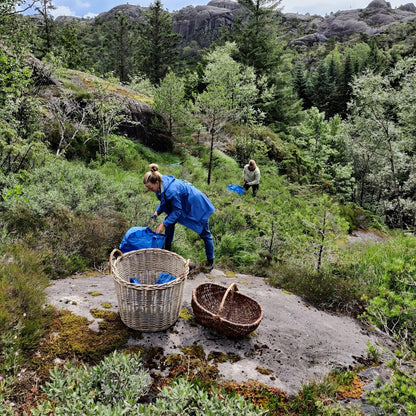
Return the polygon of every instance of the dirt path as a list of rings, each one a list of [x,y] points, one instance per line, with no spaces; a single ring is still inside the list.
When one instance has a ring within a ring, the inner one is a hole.
[[[351,367],[367,356],[367,342],[379,347],[388,346],[389,341],[375,331],[368,331],[352,318],[337,316],[318,310],[304,303],[299,297],[269,286],[265,280],[259,277],[238,274],[230,276],[222,271],[214,269],[209,275],[201,273],[187,280],[185,286],[183,305],[192,315],[191,301],[193,289],[202,282],[211,281],[228,286],[235,281],[240,292],[253,298],[261,304],[264,310],[264,317],[254,336],[238,340],[232,340],[200,325],[191,325],[189,320],[179,318],[173,327],[163,332],[144,334],[141,340],[129,339],[129,345],[158,346],[163,348],[166,355],[180,352],[180,348],[194,344],[202,346],[207,356],[212,351],[238,355],[241,359],[234,363],[227,362],[218,365],[223,380],[232,380],[239,382],[255,379],[269,386],[278,388],[290,395],[296,394],[303,384],[320,379],[334,369]],[[90,313],[91,308],[103,309],[103,304],[108,303],[112,305],[111,310],[117,311],[117,299],[113,280],[110,275],[97,275],[99,276],[71,278],[55,281],[47,288],[48,302],[60,309],[66,309],[77,315],[86,317],[91,320],[91,328],[96,330],[99,326]],[[270,374],[264,375],[258,370],[269,370]]]

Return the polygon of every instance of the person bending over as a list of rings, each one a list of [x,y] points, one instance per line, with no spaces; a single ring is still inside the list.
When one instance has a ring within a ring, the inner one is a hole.
[[[156,230],[157,233],[165,233],[166,238],[164,248],[170,251],[173,239],[176,223],[184,225],[197,233],[204,242],[207,261],[206,262],[206,270],[211,271],[213,267],[214,257],[214,249],[213,238],[209,228],[209,218],[216,209],[206,195],[192,185],[171,175],[160,175],[158,164],[150,164],[148,172],[143,176],[143,183],[147,189],[155,193],[160,202],[156,208],[154,214],[154,219],[162,213],[166,213],[166,217]]]

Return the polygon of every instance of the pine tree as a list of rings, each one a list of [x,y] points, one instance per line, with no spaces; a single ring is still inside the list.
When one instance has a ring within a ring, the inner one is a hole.
[[[52,48],[52,39],[53,35],[54,25],[53,19],[50,13],[51,10],[56,9],[51,0],[41,0],[41,7],[37,7],[35,11],[38,11],[42,18],[43,24],[40,32],[44,42],[44,46],[41,52],[43,56],[50,52]]]
[[[294,89],[300,99],[302,99],[303,105],[303,109],[307,109],[311,107],[311,103],[308,91],[307,82],[305,75],[305,70],[303,62],[301,60],[297,60],[295,66],[295,74],[293,84]]]
[[[118,13],[116,17],[117,23],[117,30],[115,33],[115,43],[116,52],[115,54],[117,62],[118,70],[118,76],[121,82],[125,83],[129,81],[129,74],[131,70],[130,62],[132,58],[131,52],[132,48],[132,37],[133,35],[132,26],[127,17],[123,13]]]
[[[149,10],[144,15],[144,21],[139,26],[139,31],[141,43],[139,55],[140,61],[140,69],[156,86],[163,79],[170,69],[174,68],[177,60],[178,52],[179,35],[174,32],[172,18],[169,12],[163,10],[161,1],[157,0],[149,6]]]
[[[254,68],[258,90],[257,107],[265,113],[266,117],[265,122],[276,125],[277,130],[285,130],[299,117],[301,109],[301,103],[293,89],[292,70],[293,72],[292,53],[287,49],[282,30],[279,25],[280,17],[277,8],[281,0],[274,1],[264,0],[239,0],[239,4],[244,7],[245,12],[243,17],[235,22],[231,36],[238,46],[238,51],[235,55],[236,60],[243,64]],[[267,101],[263,100],[265,89],[270,92]],[[267,83],[262,83],[263,77],[267,77]]]

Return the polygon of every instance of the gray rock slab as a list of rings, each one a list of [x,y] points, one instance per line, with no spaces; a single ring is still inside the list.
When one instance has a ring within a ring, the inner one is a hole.
[[[215,269],[209,274],[200,273],[188,279],[185,284],[183,306],[192,315],[191,301],[193,288],[204,282],[214,282],[227,286],[235,282],[240,292],[258,301],[263,307],[264,317],[254,335],[240,339],[231,339],[201,325],[191,325],[192,320],[180,319],[168,330],[152,333],[143,333],[141,339],[129,338],[129,345],[151,346],[163,348],[166,355],[180,352],[180,348],[192,345],[201,345],[207,355],[214,351],[237,356],[241,359],[235,363],[227,362],[218,365],[221,379],[242,382],[253,379],[272,387],[278,388],[290,395],[296,394],[304,384],[320,380],[332,370],[339,368],[349,368],[367,356],[367,342],[381,349],[389,350],[391,342],[377,331],[366,328],[357,321],[349,317],[332,314],[319,310],[307,304],[299,297],[268,285],[267,281],[260,277],[239,274],[230,276],[222,271]],[[89,311],[94,308],[118,311],[117,298],[113,279],[109,274],[87,277],[69,278],[53,281],[46,291],[48,303],[59,309],[65,309],[79,316],[84,316],[91,321],[91,329],[98,329],[97,321]],[[270,370],[270,374],[262,374],[259,369]]]

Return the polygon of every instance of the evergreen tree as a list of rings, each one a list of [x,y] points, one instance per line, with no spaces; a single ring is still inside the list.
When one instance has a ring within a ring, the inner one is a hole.
[[[350,52],[348,51],[345,57],[343,69],[342,71],[340,84],[339,88],[339,92],[341,105],[340,110],[340,114],[342,117],[346,115],[347,109],[347,104],[350,100],[352,88],[351,84],[353,80],[354,70]]]
[[[171,14],[162,8],[162,2],[157,0],[149,6],[149,10],[144,15],[144,21],[139,25],[140,43],[139,56],[140,60],[140,70],[156,85],[163,79],[170,69],[174,68],[177,62],[179,37],[181,37],[173,31],[173,24]]]
[[[42,25],[40,28],[40,37],[43,39],[44,43],[43,47],[41,47],[41,55],[42,57],[52,50],[52,40],[53,36],[54,24],[53,19],[50,13],[51,10],[56,9],[51,0],[40,0],[41,5],[40,7],[36,7],[36,11],[41,15],[42,19]]]
[[[128,19],[125,15],[121,13],[117,13],[116,18],[117,25],[116,30],[114,34],[115,48],[115,54],[118,70],[118,77],[121,82],[126,83],[129,81],[129,74],[132,68],[131,67],[130,62],[132,58],[133,33],[132,26]]]
[[[311,76],[310,93],[313,105],[317,107],[320,111],[325,113],[327,116],[331,111],[331,105],[333,101],[336,94],[336,86],[330,77],[328,72],[328,68],[325,61],[320,61],[318,65],[314,71]]]
[[[281,1],[257,0],[239,0],[239,4],[244,7],[245,13],[241,19],[237,19],[233,27],[232,37],[239,49],[235,55],[236,60],[247,66],[254,68],[258,90],[257,105],[266,115],[266,122],[274,125],[279,130],[284,130],[300,117],[301,103],[293,90],[292,72],[293,68],[291,52],[287,49],[282,30],[279,26],[280,19],[277,8]],[[263,100],[265,90],[271,91],[267,101]],[[267,77],[267,84],[262,84],[262,77]]]
[[[301,60],[297,60],[295,66],[295,74],[293,84],[294,90],[297,94],[300,99],[302,99],[304,109],[307,109],[311,107],[311,103],[308,91],[307,82],[305,74],[305,66]]]
[[[55,50],[57,50],[61,59],[63,65],[71,69],[88,70],[92,65],[90,57],[86,55],[84,43],[80,41],[79,35],[80,25],[69,23],[57,28],[57,37],[58,41]]]

